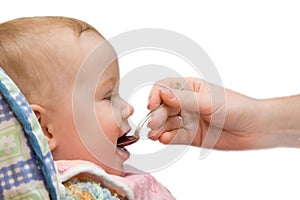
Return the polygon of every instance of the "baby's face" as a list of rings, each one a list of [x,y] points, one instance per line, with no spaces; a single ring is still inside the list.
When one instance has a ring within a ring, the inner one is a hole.
[[[123,169],[123,162],[129,158],[129,153],[124,149],[117,148],[117,139],[131,130],[127,120],[133,114],[133,108],[119,96],[118,90],[119,76],[119,68],[117,60],[106,66],[106,61],[116,56],[111,46],[106,46],[102,49],[105,53],[97,52],[92,54],[93,59],[88,59],[85,65],[81,65],[94,48],[100,43],[104,41],[102,37],[93,32],[84,32],[78,40],[70,38],[67,34],[63,42],[57,45],[62,45],[67,48],[58,48],[67,68],[71,67],[67,76],[61,73],[56,75],[58,87],[55,93],[57,98],[52,107],[48,109],[48,117],[52,124],[48,128],[55,145],[51,147],[53,156],[55,160],[72,160],[77,159],[90,161],[102,167],[110,173],[120,175]],[[92,71],[85,75],[87,69]],[[92,66],[99,67],[96,71]],[[67,45],[62,44],[67,43]]]

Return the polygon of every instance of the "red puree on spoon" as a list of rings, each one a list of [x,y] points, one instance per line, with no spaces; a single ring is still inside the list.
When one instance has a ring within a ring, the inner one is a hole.
[[[122,136],[117,140],[117,146],[122,148],[126,146],[130,145],[138,141],[139,139],[138,137],[134,136],[127,136],[126,134]]]

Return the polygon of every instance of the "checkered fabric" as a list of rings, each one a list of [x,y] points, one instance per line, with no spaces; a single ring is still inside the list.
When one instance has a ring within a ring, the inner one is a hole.
[[[4,100],[1,97],[0,102],[0,123],[7,121],[8,121],[12,118],[14,118],[14,117],[13,113],[8,105],[9,104],[6,104]]]
[[[58,177],[51,154],[49,147],[37,120],[33,112],[22,94],[13,82],[0,67],[0,199],[32,199],[36,200],[43,199],[59,199],[58,188],[59,188]]]

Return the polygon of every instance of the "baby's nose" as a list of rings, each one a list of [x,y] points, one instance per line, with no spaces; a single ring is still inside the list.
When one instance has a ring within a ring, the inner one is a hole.
[[[131,104],[126,103],[126,106],[123,108],[122,113],[122,117],[126,119],[127,118],[128,118],[133,114],[134,110],[133,106],[129,105]]]

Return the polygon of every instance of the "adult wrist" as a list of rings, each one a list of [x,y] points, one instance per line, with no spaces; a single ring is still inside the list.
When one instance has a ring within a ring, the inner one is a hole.
[[[300,96],[291,96],[289,97],[285,97],[275,98],[269,99],[259,100],[259,110],[260,114],[259,121],[259,127],[260,132],[259,137],[262,137],[257,144],[265,147],[295,147],[300,148]]]

